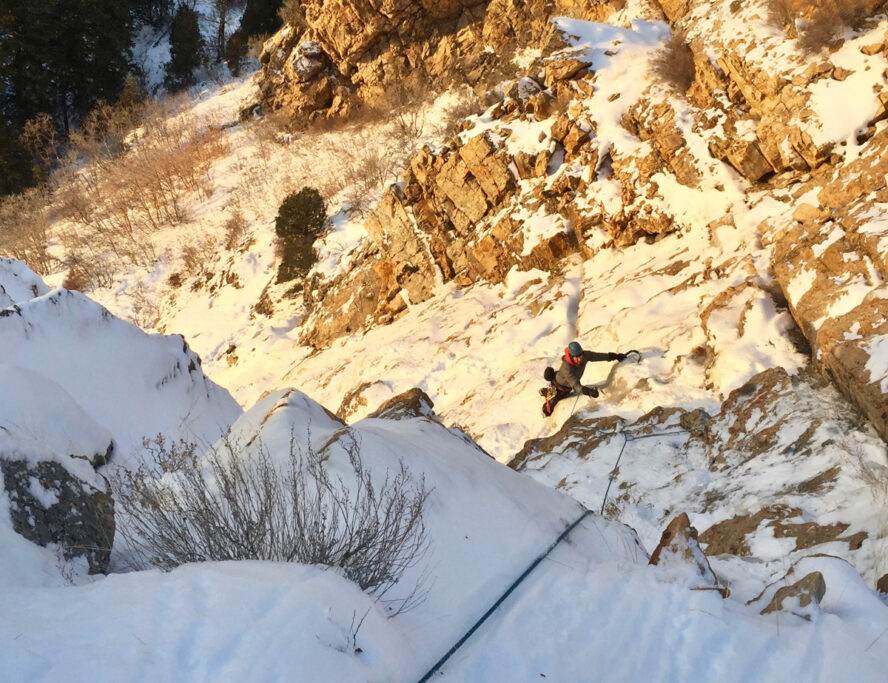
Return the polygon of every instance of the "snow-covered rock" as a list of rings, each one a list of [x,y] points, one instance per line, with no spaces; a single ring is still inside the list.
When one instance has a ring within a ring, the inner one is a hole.
[[[0,272],[0,286],[12,292],[18,286],[17,303],[0,311],[0,346],[11,384],[4,394],[5,412],[0,414],[0,425],[15,419],[11,427],[28,437],[48,442],[51,452],[90,456],[107,453],[109,443],[100,444],[99,432],[112,437],[115,445],[109,456],[119,464],[127,464],[140,451],[143,440],[161,433],[170,438],[207,443],[215,441],[242,411],[229,394],[203,376],[199,359],[180,336],[148,335],[133,325],[113,317],[108,311],[79,292],[58,289],[50,291],[37,279],[21,289],[22,275],[7,268]],[[90,442],[85,448],[61,443],[67,438]],[[36,286],[39,296],[29,290]],[[71,428],[80,423],[82,429]]]

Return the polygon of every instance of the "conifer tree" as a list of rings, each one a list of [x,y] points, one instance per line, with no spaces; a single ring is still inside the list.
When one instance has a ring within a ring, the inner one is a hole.
[[[3,116],[7,123],[17,126],[41,112],[50,114],[65,133],[101,99],[114,101],[130,68],[131,23],[130,0],[0,0],[1,33],[4,53],[0,60],[0,79],[3,85]]]
[[[248,0],[240,24],[239,31],[247,38],[255,36],[274,33],[281,27],[282,23],[278,13],[283,0]]]
[[[225,52],[226,60],[233,73],[237,74],[240,66],[240,61],[247,53],[250,37],[273,34],[283,25],[279,13],[284,0],[247,0],[243,15],[238,30],[229,38]]]
[[[0,196],[22,192],[34,183],[33,168],[30,154],[17,138],[12,130],[0,121]]]
[[[179,5],[173,18],[170,33],[170,61],[165,69],[167,73],[165,83],[168,89],[177,90],[191,85],[195,82],[194,71],[200,65],[202,41],[196,12],[185,5]]]

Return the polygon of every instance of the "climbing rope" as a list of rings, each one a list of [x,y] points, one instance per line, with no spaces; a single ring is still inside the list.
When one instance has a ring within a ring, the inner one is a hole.
[[[630,435],[623,431],[618,433],[624,437],[624,442],[621,448],[614,466],[609,475],[609,479],[600,510],[600,515],[604,516],[604,511],[608,495],[612,484],[618,473],[618,467],[624,451],[628,442],[648,438],[672,435],[682,433],[689,433],[687,429],[682,428],[678,428],[671,431],[659,432],[649,434],[637,435]],[[617,432],[600,432],[600,433],[612,436]]]
[[[449,659],[483,624],[530,574],[587,516],[591,514],[592,510],[586,509],[573,523],[569,525],[549,547],[535,559],[493,604],[451,648],[419,679],[418,683],[426,683]],[[687,429],[679,428],[668,431],[639,435],[631,435],[624,432],[619,432],[624,438],[624,442],[614,466],[609,475],[609,482],[602,502],[600,515],[603,515],[609,490],[616,476],[621,458],[628,442],[648,438],[673,435],[681,433],[688,433]],[[613,436],[618,433],[593,430],[605,435]]]
[[[523,573],[517,578],[499,598],[475,623],[445,655],[438,660],[417,683],[426,683],[446,662],[474,633],[496,610],[541,562],[565,539],[567,535],[585,519],[593,511],[586,509],[581,516],[565,529],[557,539],[525,569]]]

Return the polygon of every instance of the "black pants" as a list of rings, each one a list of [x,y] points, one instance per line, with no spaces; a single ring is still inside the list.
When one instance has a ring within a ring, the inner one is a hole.
[[[552,382],[548,388],[546,395],[546,400],[542,409],[543,413],[547,416],[551,415],[554,408],[557,403],[564,398],[570,395],[572,390],[568,387],[564,387],[554,382]]]

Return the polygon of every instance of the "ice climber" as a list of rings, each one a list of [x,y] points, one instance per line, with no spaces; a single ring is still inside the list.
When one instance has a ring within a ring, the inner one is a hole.
[[[577,341],[572,341],[565,349],[561,365],[557,372],[551,367],[547,367],[544,373],[544,378],[550,383],[548,387],[540,388],[540,393],[546,400],[542,408],[544,416],[550,416],[556,404],[562,399],[574,392],[583,394],[595,398],[600,394],[595,386],[582,386],[581,379],[587,363],[597,361],[621,361],[627,359],[627,354],[610,352],[604,353],[585,351]]]

